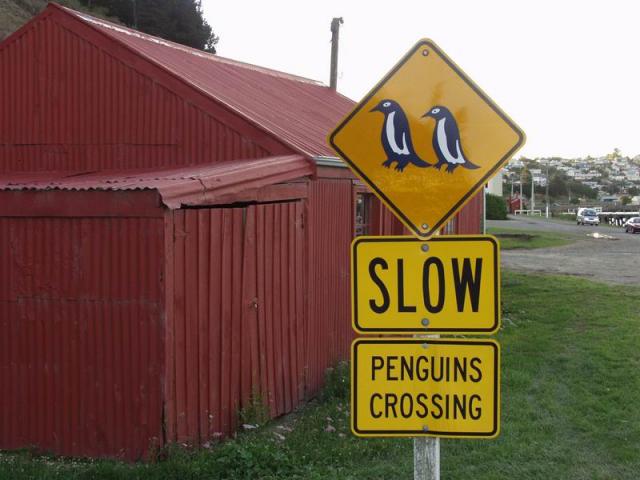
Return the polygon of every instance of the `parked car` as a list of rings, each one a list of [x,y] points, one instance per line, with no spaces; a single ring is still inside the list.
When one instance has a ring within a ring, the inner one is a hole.
[[[600,222],[598,214],[594,209],[588,208],[580,208],[577,213],[576,221],[578,225],[591,225],[598,226]]]
[[[640,217],[633,217],[628,220],[624,223],[625,232],[634,234],[632,233],[640,232]]]

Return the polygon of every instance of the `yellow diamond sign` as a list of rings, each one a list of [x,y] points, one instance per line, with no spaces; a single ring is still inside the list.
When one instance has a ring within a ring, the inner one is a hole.
[[[524,143],[524,133],[433,41],[423,40],[415,45],[338,126],[329,136],[330,144],[352,169],[416,236],[426,238],[437,232],[514,154]]]

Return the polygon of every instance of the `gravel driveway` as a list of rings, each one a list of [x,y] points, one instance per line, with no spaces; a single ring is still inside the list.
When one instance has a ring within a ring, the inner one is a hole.
[[[501,251],[502,267],[511,270],[574,275],[614,284],[633,284],[640,285],[640,235],[626,234],[623,229],[606,226],[591,227],[585,226],[578,226],[574,223],[554,221],[532,217],[512,217],[506,221],[487,221],[488,228],[494,227],[555,232],[577,239],[575,243],[559,247],[529,250],[515,250]],[[595,232],[602,234],[612,236],[613,240],[589,237]]]

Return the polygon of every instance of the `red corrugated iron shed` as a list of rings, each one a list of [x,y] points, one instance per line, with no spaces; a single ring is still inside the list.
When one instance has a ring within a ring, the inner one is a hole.
[[[349,318],[349,245],[355,229],[372,234],[401,234],[404,228],[356,181],[325,145],[326,133],[352,108],[353,102],[317,82],[206,54],[53,5],[0,44],[0,249],[0,425],[0,448],[39,447],[59,454],[140,458],[155,448],[174,442],[200,443],[231,434],[237,426],[239,410],[259,398],[273,417],[287,412],[318,391],[326,368],[348,356],[352,333]],[[448,233],[479,231],[482,199],[477,196],[448,227]]]

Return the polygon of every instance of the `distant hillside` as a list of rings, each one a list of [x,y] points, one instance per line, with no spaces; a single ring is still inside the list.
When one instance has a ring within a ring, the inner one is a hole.
[[[192,47],[215,53],[215,46],[218,41],[217,37],[203,15],[200,0],[135,0],[135,4],[130,0],[53,0],[60,4],[116,23],[132,26],[143,32]],[[47,5],[47,0],[0,0],[0,40],[5,38],[42,10]]]
[[[3,39],[21,26],[33,16],[37,14],[46,4],[46,0],[0,0],[0,40]]]
[[[39,13],[47,4],[49,0],[0,0],[0,41],[8,36],[24,24],[31,18]],[[117,20],[106,15],[104,9],[88,8],[81,4],[79,0],[54,0],[58,3],[76,10],[87,12],[94,16],[104,18],[116,23],[122,23]]]

